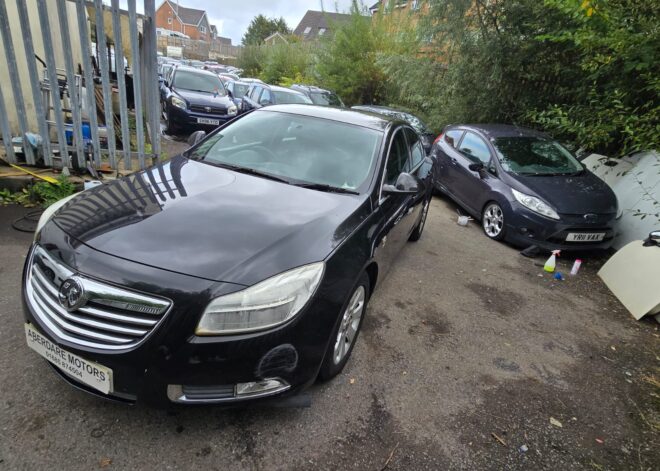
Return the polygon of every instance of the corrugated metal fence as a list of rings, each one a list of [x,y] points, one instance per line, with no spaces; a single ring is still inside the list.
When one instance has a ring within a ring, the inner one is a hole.
[[[105,163],[111,168],[131,169],[136,160],[141,169],[160,155],[160,113],[157,66],[157,44],[155,18],[155,0],[143,0],[142,5],[143,14],[138,14],[136,0],[127,0],[128,11],[119,9],[119,0],[111,0],[104,5],[102,0],[0,0],[0,62],[4,58],[8,80],[0,80],[0,128],[6,158],[9,162],[57,167],[70,166],[83,168],[90,165],[98,169]]]

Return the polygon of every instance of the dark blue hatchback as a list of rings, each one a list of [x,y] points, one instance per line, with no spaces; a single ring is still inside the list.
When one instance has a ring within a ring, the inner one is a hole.
[[[610,187],[584,167],[570,152],[547,135],[531,130],[508,125],[453,125],[446,128],[434,145],[433,154],[439,164],[435,184],[437,190],[449,196],[475,218],[481,221],[485,234],[495,240],[505,240],[519,246],[536,246],[546,249],[604,249],[610,246],[616,233],[616,220],[620,216],[616,197]]]

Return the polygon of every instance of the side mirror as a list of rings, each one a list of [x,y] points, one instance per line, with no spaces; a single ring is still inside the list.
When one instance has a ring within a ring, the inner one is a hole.
[[[164,86],[169,88],[169,84],[168,80],[164,80],[163,82]]]
[[[190,147],[194,146],[206,137],[206,132],[202,130],[200,130],[195,132],[190,135],[187,142]]]
[[[483,163],[479,162],[477,163],[470,163],[468,167],[470,171],[482,173],[480,172],[484,170],[484,168],[485,168]]]
[[[656,246],[660,247],[660,230],[656,230],[658,231],[652,231],[649,235],[649,237],[645,240],[643,245],[646,247],[651,246]]]
[[[444,136],[444,138],[448,144],[452,147],[456,147],[455,146],[454,138],[450,136]]]
[[[407,173],[401,173],[397,179],[395,185],[383,185],[383,193],[390,194],[415,194],[419,192],[419,184],[417,180],[411,175]]]

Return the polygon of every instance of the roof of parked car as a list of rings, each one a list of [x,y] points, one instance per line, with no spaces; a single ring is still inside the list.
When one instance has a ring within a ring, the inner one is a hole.
[[[388,116],[349,110],[351,109],[313,105],[306,105],[289,104],[285,105],[274,105],[258,110],[259,112],[264,111],[284,112],[332,120],[382,131],[389,127],[392,123],[401,121],[388,117]]]
[[[212,75],[210,76],[218,77],[218,75],[208,70],[199,69],[194,67],[182,65],[180,65],[176,67],[177,72],[179,70],[183,70],[201,74]]]
[[[490,138],[507,137],[534,136],[537,137],[548,137],[548,135],[539,131],[514,125],[502,124],[457,124],[450,127],[454,128],[457,127],[469,129],[473,129],[479,131]]]

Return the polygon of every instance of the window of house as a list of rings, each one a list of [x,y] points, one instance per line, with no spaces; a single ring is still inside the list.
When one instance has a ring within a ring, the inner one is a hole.
[[[306,27],[303,34],[306,35],[308,35],[311,31],[312,28],[309,26],[307,27]]]
[[[206,33],[206,28],[204,26],[200,26],[199,28],[199,32],[202,33]]]
[[[318,34],[318,36],[323,36],[326,31],[326,28],[320,28]]]
[[[413,0],[411,6],[411,7],[413,10],[417,10],[420,9],[421,5],[419,4],[421,3],[420,0]]]
[[[172,24],[172,19],[170,16],[167,20],[168,25],[169,24]]]

